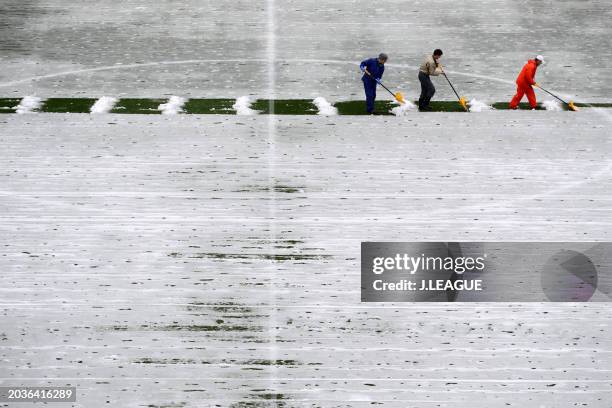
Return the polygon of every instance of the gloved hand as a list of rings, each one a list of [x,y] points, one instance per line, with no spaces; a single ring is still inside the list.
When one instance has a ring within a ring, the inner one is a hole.
[[[538,83],[534,83],[533,86],[540,88],[540,85]]]

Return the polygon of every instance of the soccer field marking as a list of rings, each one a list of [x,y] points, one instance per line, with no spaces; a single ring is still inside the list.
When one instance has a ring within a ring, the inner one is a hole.
[[[254,63],[265,64],[270,68],[270,58],[246,58],[244,59],[198,59],[161,61],[129,64],[117,64],[113,65],[57,72],[0,83],[0,87],[4,87],[21,84],[29,82],[55,78],[65,76],[107,71],[159,66],[168,65],[183,65],[209,63],[241,63],[245,62]],[[288,63],[292,62],[305,63],[322,63],[354,66],[357,73],[359,61],[327,59],[298,58],[280,59],[274,58],[272,63]],[[464,72],[453,70],[446,70],[446,72],[453,74],[489,80],[497,82],[515,85],[514,81],[504,79],[493,76]],[[419,66],[415,65],[396,63],[388,63],[388,67],[407,68],[417,70]]]
[[[439,215],[453,212],[477,210],[478,209],[490,209],[502,206],[508,206],[512,203],[541,199],[563,192],[570,191],[576,187],[601,181],[604,177],[609,175],[612,170],[612,161],[609,161],[606,165],[594,173],[591,173],[587,179],[577,180],[573,182],[547,191],[526,196],[513,197],[512,199],[504,201],[503,203],[498,201],[490,202],[486,204],[470,205],[452,208],[443,208],[435,210],[426,209],[421,212],[427,215]]]
[[[276,215],[277,206],[276,177],[277,173],[276,166],[277,152],[276,148],[277,132],[277,121],[275,117],[276,81],[276,55],[277,39],[276,32],[277,28],[276,21],[276,0],[267,0],[266,5],[267,20],[266,27],[266,58],[268,90],[268,110],[271,114],[267,117],[267,178],[268,216],[269,220],[267,224],[268,231],[268,249],[273,252],[275,243],[278,239]],[[269,313],[267,321],[268,325],[267,330],[268,340],[271,345],[267,355],[269,360],[276,361],[279,357],[279,348],[277,342],[279,334],[279,325],[276,306]],[[278,389],[276,383],[279,379],[277,367],[275,363],[271,368],[268,380],[270,389]],[[278,302],[278,293],[276,285],[272,284],[268,289],[268,302],[275,306]],[[270,262],[268,267],[272,283],[278,282],[278,266]]]
[[[143,67],[151,67],[163,65],[178,65],[191,64],[210,63],[233,62],[239,63],[242,62],[250,62],[263,63],[267,62],[267,59],[212,59],[208,60],[204,59],[192,59],[190,60],[168,61],[161,61],[144,63],[124,64],[119,64],[92,68],[88,68],[58,72],[25,78],[8,82],[0,83],[0,87],[6,87],[39,80],[56,78],[65,76],[107,71],[138,68]]]
[[[245,62],[266,64],[268,68],[268,82],[275,85],[276,72],[275,69],[275,63],[289,63],[293,62],[304,63],[315,63],[345,65],[349,65],[358,67],[359,61],[328,59],[299,58],[277,59],[273,49],[274,54],[271,60],[270,57],[263,59],[258,58],[236,59],[197,59],[169,61],[163,61],[128,64],[120,64],[75,70],[65,71],[37,76],[1,83],[0,87],[6,87],[46,79],[51,79],[64,76],[107,71],[138,68],[143,67],[151,67],[167,65],[183,65],[209,63],[241,63]],[[456,70],[445,70],[450,74],[463,76],[497,82],[515,86],[515,81],[501,78],[494,76]],[[419,70],[417,65],[397,63],[388,63],[387,66],[392,67]],[[571,95],[562,93],[551,88],[551,91],[570,99]],[[269,55],[270,46],[269,38],[267,47]],[[275,39],[273,43],[275,47]]]
[[[601,168],[587,177],[543,192],[525,196],[515,197],[502,203],[498,201],[490,202],[485,204],[469,205],[451,208],[441,208],[436,210],[426,209],[420,212],[429,216],[434,215],[438,216],[443,214],[454,213],[461,211],[468,211],[494,208],[502,206],[508,206],[513,203],[540,199],[564,192],[570,191],[576,187],[588,184],[599,182],[609,175],[612,170],[612,161],[608,161],[606,165]],[[607,121],[612,123],[612,114],[607,110],[593,107],[597,113],[605,117]]]
[[[51,79],[66,76],[108,71],[168,65],[183,65],[209,63],[238,63],[245,62],[267,64],[269,65],[269,58],[264,59],[212,59],[208,60],[202,59],[183,60],[173,61],[164,61],[129,64],[119,64],[99,67],[65,71],[25,78],[8,82],[0,83],[0,87],[6,87],[31,82],[47,79]],[[324,59],[274,59],[274,63],[285,63],[289,62],[310,63],[322,63],[344,65],[358,66],[359,62],[355,61]],[[454,70],[445,70],[450,74],[482,79],[516,86],[514,81],[493,76]],[[419,66],[407,64],[393,63],[387,63],[389,67],[403,68],[417,70]],[[566,94],[550,89],[564,97],[571,97],[571,95]]]

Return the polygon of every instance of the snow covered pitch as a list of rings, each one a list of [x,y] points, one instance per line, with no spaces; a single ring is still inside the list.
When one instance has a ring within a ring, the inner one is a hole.
[[[310,0],[135,2],[120,7],[112,0],[97,1],[95,9],[57,0],[3,2],[0,23],[0,96],[16,107],[24,96],[42,98],[28,105],[28,114],[0,114],[0,312],[0,385],[76,385],[78,407],[369,407],[376,404],[388,407],[607,407],[612,386],[612,320],[606,303],[365,304],[360,302],[360,242],[369,240],[406,241],[610,240],[612,200],[610,110],[587,108],[579,112],[495,110],[470,114],[443,112],[382,116],[319,115],[312,101],[319,96],[330,102],[363,99],[356,62],[384,50],[391,56],[384,80],[413,101],[417,96],[416,67],[424,53],[443,47],[448,74],[468,101],[506,101],[514,94],[513,80],[526,59],[540,52],[548,59],[537,81],[577,101],[610,103],[610,50],[608,1],[526,1],[448,2],[351,2]],[[241,96],[248,96],[239,107],[263,111],[283,106],[250,105],[250,100],[306,100],[312,115],[190,115],[192,99],[220,99],[214,108],[227,113]],[[80,113],[44,113],[38,104],[55,98],[81,98]],[[454,95],[442,81],[436,82],[438,100],[454,101]],[[131,116],[111,112],[120,108],[140,110]]]

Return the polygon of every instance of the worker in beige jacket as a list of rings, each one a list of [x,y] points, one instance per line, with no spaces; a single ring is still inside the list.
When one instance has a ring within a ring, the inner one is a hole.
[[[429,104],[431,99],[435,93],[435,88],[429,76],[437,76],[443,73],[442,65],[438,62],[443,54],[442,50],[436,48],[432,55],[427,56],[421,65],[418,77],[421,84],[421,94],[419,100],[419,110],[424,111],[432,110]]]

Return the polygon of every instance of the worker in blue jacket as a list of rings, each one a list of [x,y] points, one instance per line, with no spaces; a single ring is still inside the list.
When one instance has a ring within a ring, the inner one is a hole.
[[[373,58],[367,59],[361,62],[360,67],[361,70],[364,74],[362,78],[366,97],[366,104],[367,112],[371,115],[374,111],[374,104],[376,97],[376,89],[378,81],[380,81],[384,72],[384,65],[388,58],[387,54],[381,52],[377,58]]]

